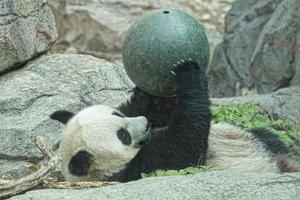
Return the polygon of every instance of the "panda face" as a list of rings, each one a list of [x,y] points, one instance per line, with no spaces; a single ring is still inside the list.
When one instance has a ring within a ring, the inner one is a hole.
[[[89,107],[76,114],[67,124],[61,142],[60,149],[60,154],[62,158],[62,171],[67,180],[71,181],[86,180],[92,180],[88,177],[99,177],[108,176],[113,173],[118,171],[136,155],[144,141],[148,139],[150,135],[150,129],[148,121],[145,117],[141,116],[137,117],[127,117],[125,116],[117,110],[108,106],[100,105]],[[74,156],[83,151],[90,153],[91,160],[88,171],[84,176],[76,178],[70,169],[70,162]]]

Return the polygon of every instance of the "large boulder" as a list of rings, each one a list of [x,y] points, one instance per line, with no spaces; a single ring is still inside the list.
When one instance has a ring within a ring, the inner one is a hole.
[[[299,61],[300,53],[299,49],[300,45],[300,0],[237,0],[233,5],[231,10],[227,13],[224,41],[216,47],[209,73],[212,79],[212,96],[218,97],[243,95],[244,91],[253,90],[260,94],[269,93],[288,86],[300,84],[300,66]]]
[[[156,200],[160,199],[177,200],[194,200],[198,199],[205,200],[222,200],[226,199],[235,200],[247,200],[251,199],[270,200],[294,200],[299,197],[300,185],[300,173],[296,174],[244,174],[224,172],[211,172],[209,173],[201,173],[196,175],[184,176],[163,177],[159,178],[150,178],[129,183],[95,189],[67,190],[59,190],[51,189],[30,191],[22,195],[12,197],[11,200],[37,200],[44,199],[53,200],[70,199],[74,200],[97,199],[122,200],[131,200],[135,199],[142,200]]]
[[[60,109],[65,109],[75,112],[87,106],[99,103],[103,103],[115,106],[125,99],[133,85],[127,76],[123,68],[100,59],[91,56],[79,55],[63,55],[55,54],[41,57],[29,63],[21,69],[0,76],[0,144],[1,148],[0,153],[0,175],[5,174],[15,177],[24,175],[23,162],[26,161],[36,162],[41,159],[41,155],[32,143],[35,136],[39,135],[45,137],[50,147],[54,148],[55,144],[59,141],[62,131],[63,125],[50,119],[49,115],[53,112]],[[11,165],[20,166],[21,172],[10,167]]]
[[[217,43],[221,42],[224,15],[229,9],[233,0],[219,1],[214,0],[208,3],[201,0],[186,1],[178,0],[168,0],[164,1],[150,0],[151,1],[137,0],[134,1],[130,0],[76,0],[49,0],[55,14],[60,38],[58,42],[52,50],[56,52],[59,51],[64,52],[67,48],[67,52],[76,52],[89,54],[115,61],[121,64],[120,60],[121,56],[122,41],[131,24],[140,16],[153,9],[160,8],[178,8],[187,12],[196,18],[202,21],[207,29],[208,36],[212,50]]]
[[[58,36],[56,29],[54,16],[50,8],[45,0],[1,0],[0,3],[0,74],[27,61],[48,50],[57,38]]]

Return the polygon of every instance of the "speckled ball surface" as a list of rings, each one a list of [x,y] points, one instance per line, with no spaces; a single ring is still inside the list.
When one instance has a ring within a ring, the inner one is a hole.
[[[129,76],[136,85],[144,91],[156,96],[174,96],[175,92],[174,81],[173,77],[170,72],[173,64],[177,62],[178,60],[191,58],[198,61],[203,67],[207,67],[209,60],[209,46],[206,34],[202,25],[192,17],[184,12],[176,9],[158,9],[145,14],[136,21],[129,30],[124,40],[122,53],[124,66]]]

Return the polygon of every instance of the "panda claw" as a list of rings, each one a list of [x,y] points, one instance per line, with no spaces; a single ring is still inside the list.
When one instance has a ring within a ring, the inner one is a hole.
[[[173,63],[173,68],[172,68],[170,73],[175,76],[176,74],[177,76],[178,72],[183,71],[189,71],[194,69],[198,70],[201,69],[201,68],[198,62],[192,59],[193,58],[189,58],[185,60],[181,59],[174,64]],[[203,71],[202,69],[201,71]]]

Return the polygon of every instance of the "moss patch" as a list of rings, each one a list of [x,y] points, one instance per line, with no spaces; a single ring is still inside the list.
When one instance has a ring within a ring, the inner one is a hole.
[[[279,138],[282,141],[289,146],[293,144],[300,139],[300,131],[295,124],[290,121],[281,119],[276,119],[270,114],[262,110],[260,106],[249,103],[241,104],[227,106],[222,106],[212,107],[213,119],[217,122],[227,122],[235,125],[245,130],[249,130],[249,129],[258,127],[260,128],[264,128],[268,129],[276,134]]]

